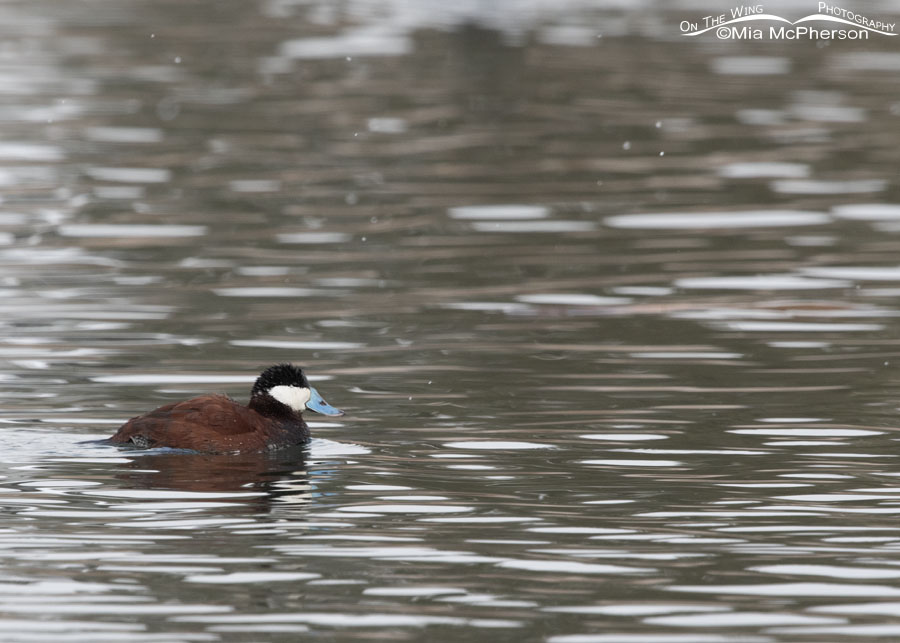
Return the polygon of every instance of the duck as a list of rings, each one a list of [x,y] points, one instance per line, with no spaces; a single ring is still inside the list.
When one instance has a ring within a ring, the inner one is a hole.
[[[310,439],[309,429],[301,414],[307,410],[328,416],[342,416],[343,412],[329,405],[309,382],[301,368],[287,362],[267,367],[255,381],[246,406],[224,395],[206,395],[163,406],[126,421],[106,443],[144,449],[167,447],[205,453],[244,453],[275,450],[306,444]]]

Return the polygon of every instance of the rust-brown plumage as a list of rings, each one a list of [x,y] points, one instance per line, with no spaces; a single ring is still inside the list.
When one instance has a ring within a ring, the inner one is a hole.
[[[301,415],[303,408],[338,416],[341,412],[327,405],[309,384],[301,369],[288,364],[281,364],[265,370],[256,381],[247,407],[227,397],[218,395],[207,395],[164,406],[129,420],[108,441],[113,444],[130,445],[141,448],[170,447],[213,453],[262,451],[300,445],[309,441],[309,430]],[[312,398],[305,407],[291,408],[292,398],[284,395],[284,391],[311,391]]]

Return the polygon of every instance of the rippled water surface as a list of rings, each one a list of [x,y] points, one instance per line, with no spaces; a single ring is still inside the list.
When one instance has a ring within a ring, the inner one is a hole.
[[[892,37],[853,42],[731,42],[680,36],[678,22],[709,11],[690,4],[551,3],[441,4],[293,1],[197,2],[12,0],[0,8],[0,641],[537,641],[549,643],[684,643],[891,640],[900,638],[900,310],[899,55]],[[281,360],[304,364],[325,397],[348,415],[316,420],[309,449],[237,456],[121,450],[96,443],[132,415],[196,394],[221,391],[244,401],[260,368]],[[887,1],[875,17],[895,20],[900,7]]]

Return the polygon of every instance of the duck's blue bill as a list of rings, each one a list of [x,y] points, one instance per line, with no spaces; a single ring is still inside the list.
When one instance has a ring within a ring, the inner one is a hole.
[[[310,387],[311,396],[309,400],[306,404],[306,408],[312,411],[329,416],[342,416],[344,412],[331,406],[323,399],[316,389]]]

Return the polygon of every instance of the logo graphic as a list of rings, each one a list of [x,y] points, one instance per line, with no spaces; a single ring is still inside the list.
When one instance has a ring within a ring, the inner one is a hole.
[[[713,31],[719,40],[868,40],[871,35],[896,36],[894,23],[872,19],[860,13],[824,2],[818,2],[817,13],[808,15],[793,21],[767,12],[762,4],[737,6],[731,9],[729,14],[709,15],[696,22],[684,20],[678,25],[683,36],[694,37]],[[814,27],[807,23],[824,23],[831,25]],[[757,23],[771,23],[765,26]]]

